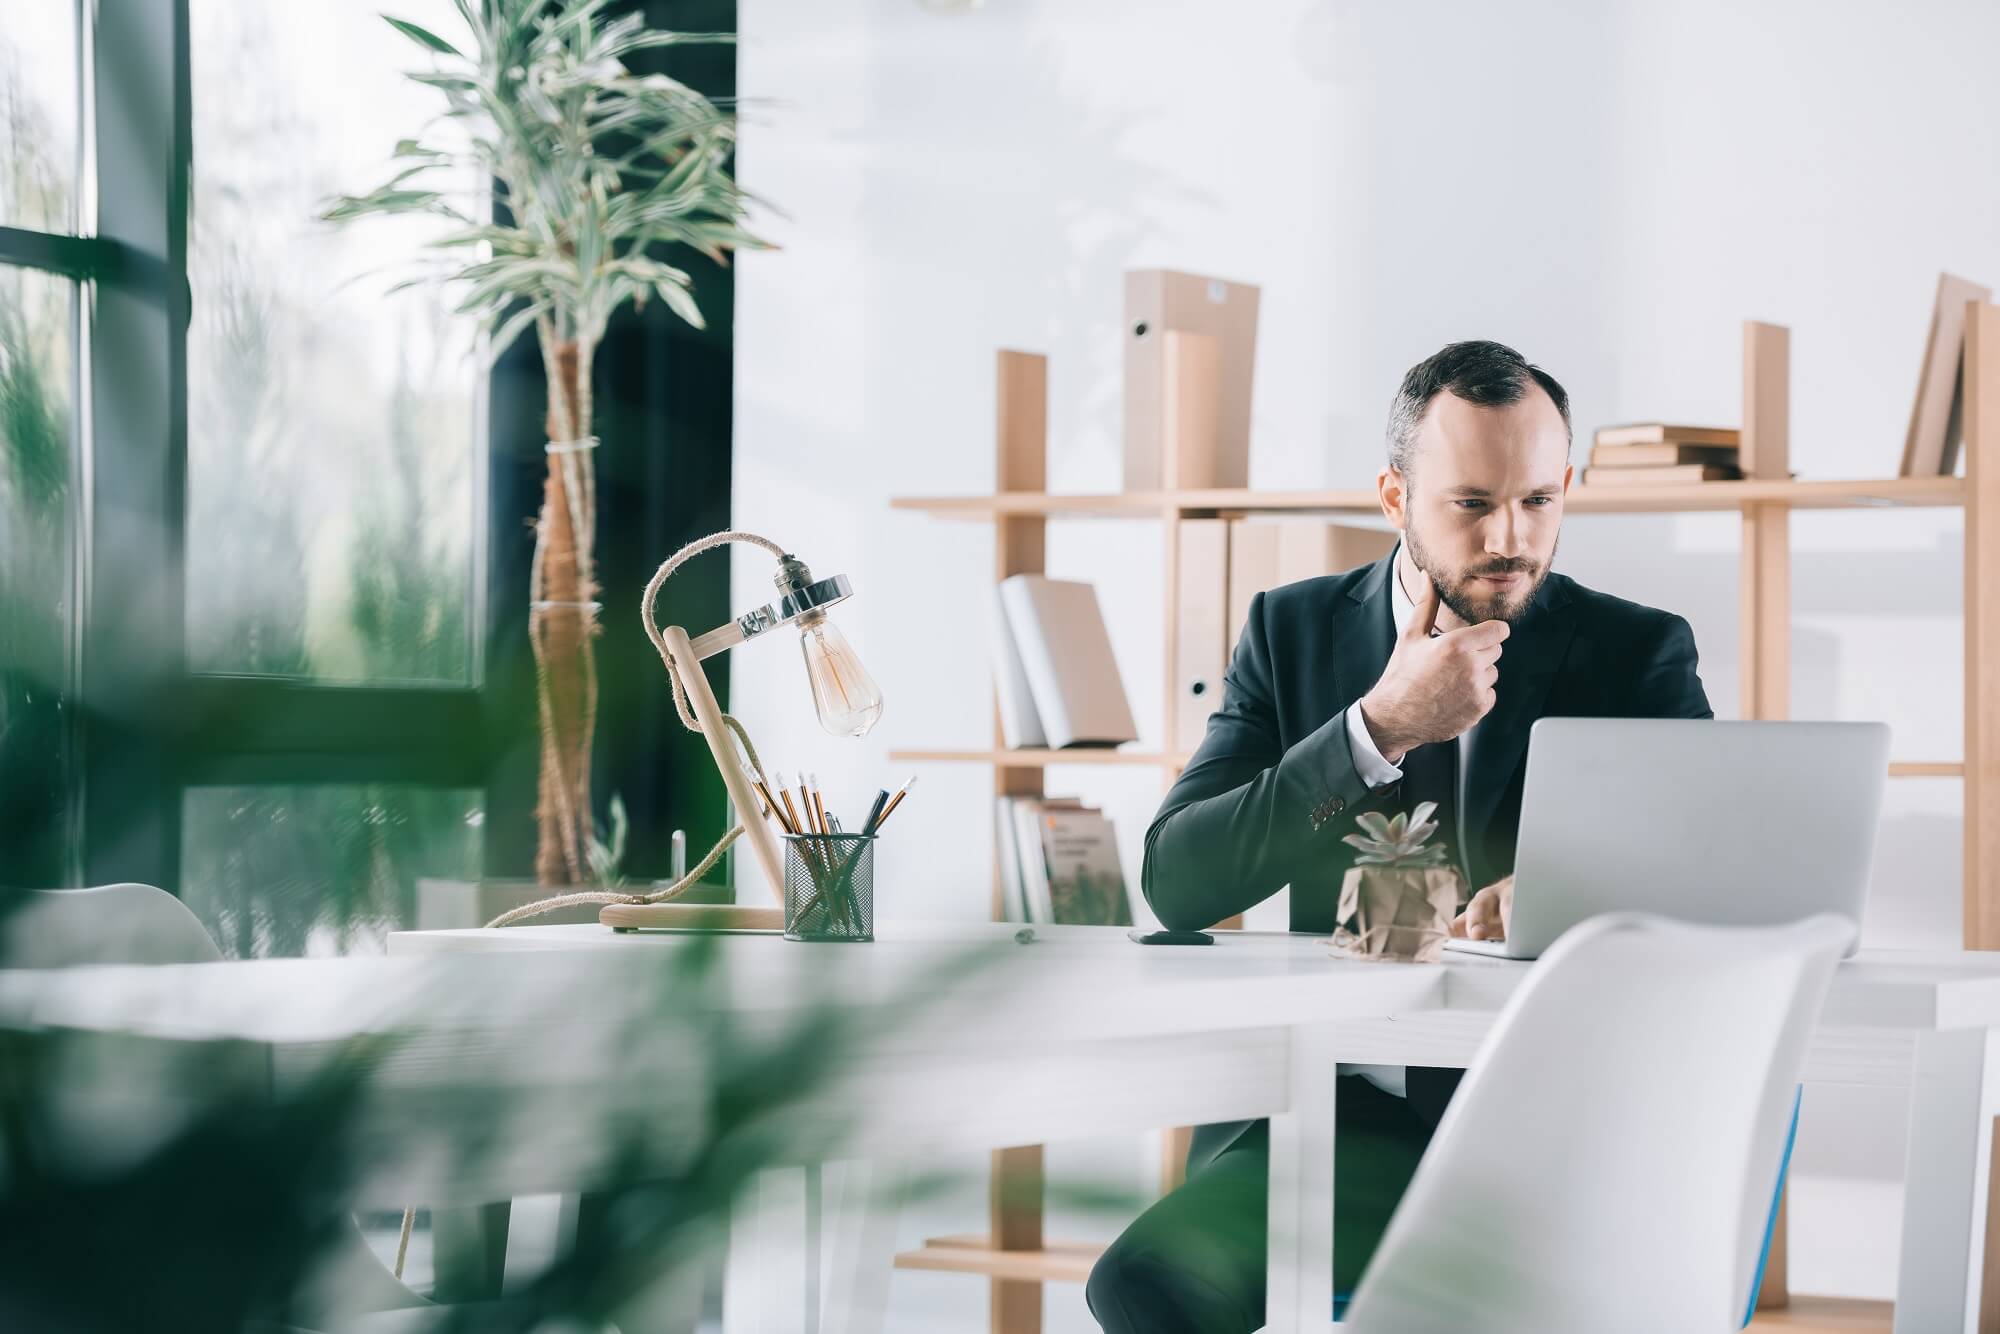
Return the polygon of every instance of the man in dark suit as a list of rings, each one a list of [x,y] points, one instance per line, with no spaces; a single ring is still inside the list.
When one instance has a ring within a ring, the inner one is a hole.
[[[1439,835],[1475,893],[1452,928],[1475,939],[1504,934],[1530,725],[1540,716],[1710,717],[1690,628],[1682,618],[1588,589],[1551,570],[1572,469],[1568,396],[1554,379],[1499,343],[1453,343],[1407,373],[1390,410],[1387,465],[1377,477],[1381,509],[1402,535],[1396,552],[1373,565],[1282,587],[1254,598],[1206,736],[1148,830],[1142,884],[1163,925],[1197,930],[1244,911],[1289,884],[1292,931],[1331,933],[1341,881],[1357,853],[1342,841],[1359,813],[1438,802]],[[1193,1139],[1187,1183],[1145,1212],[1101,1258],[1086,1289],[1092,1312],[1111,1334],[1255,1330],[1264,1319],[1267,1142],[1263,1122],[1201,1127]],[[1352,1291],[1458,1082],[1458,1071],[1343,1066],[1338,1084],[1335,1190],[1337,1292]]]

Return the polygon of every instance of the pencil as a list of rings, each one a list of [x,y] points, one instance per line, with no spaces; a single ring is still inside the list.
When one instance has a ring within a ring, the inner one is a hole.
[[[753,778],[753,785],[766,809],[765,814],[774,818],[787,833],[797,832],[773,798],[763,778]]]
[[[796,786],[800,806],[804,813],[804,830],[809,833],[817,833],[817,828],[813,818],[813,809],[807,786],[805,773],[801,772],[797,777]]]
[[[815,810],[816,820],[819,832],[824,835],[830,833],[823,798],[816,774],[808,775],[811,791],[812,802]]]
[[[782,773],[773,775],[773,780],[777,785],[778,795],[782,800],[791,828],[790,832],[797,834],[802,830],[798,815],[786,786]]]
[[[875,821],[871,833],[880,828],[904,799],[917,780],[914,774],[889,800]]]

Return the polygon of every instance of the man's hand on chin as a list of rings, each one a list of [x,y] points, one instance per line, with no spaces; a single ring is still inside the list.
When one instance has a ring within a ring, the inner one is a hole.
[[[1451,925],[1452,936],[1474,940],[1505,939],[1507,924],[1510,920],[1514,878],[1510,875],[1478,892]]]

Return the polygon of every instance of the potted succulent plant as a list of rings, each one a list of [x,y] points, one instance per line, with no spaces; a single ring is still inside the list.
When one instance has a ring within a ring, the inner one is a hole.
[[[1360,851],[1343,879],[1333,948],[1352,957],[1430,962],[1439,958],[1463,893],[1464,880],[1457,868],[1448,864],[1444,846],[1429,841],[1437,829],[1435,802],[1423,802],[1411,813],[1386,817],[1379,812],[1364,812],[1355,819],[1362,832],[1346,835],[1342,840]]]
[[[725,264],[728,251],[767,245],[743,226],[753,200],[731,177],[737,123],[733,111],[665,74],[634,74],[623,61],[635,52],[689,43],[733,41],[730,34],[689,34],[650,29],[641,14],[606,17],[609,0],[453,0],[467,30],[459,45],[404,19],[386,20],[431,57],[431,67],[409,76],[441,94],[444,108],[418,135],[394,146],[391,179],[369,194],[340,197],[322,215],[332,221],[405,213],[442,215],[458,225],[428,244],[421,274],[397,286],[438,281],[458,290],[458,312],[480,319],[490,332],[489,358],[532,329],[548,383],[546,471],[531,563],[529,632],[536,668],[540,743],[535,878],[543,886],[588,883],[595,835],[590,771],[598,690],[593,643],[598,632],[594,546],[596,511],[592,369],[608,320],[621,305],[657,298],[688,324],[703,324],[689,273],[662,258],[664,248],[678,245]],[[466,183],[494,192],[491,218],[462,205]]]

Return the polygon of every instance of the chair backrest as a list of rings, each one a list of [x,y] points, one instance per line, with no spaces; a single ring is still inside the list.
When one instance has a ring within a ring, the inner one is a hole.
[[[15,968],[57,968],[95,964],[164,964],[210,962],[222,959],[221,952],[193,912],[175,896],[155,887],[133,882],[88,888],[31,892],[26,904],[8,916],[0,927],[5,942],[0,947],[0,966]]]
[[[1543,1334],[1556,1329],[1722,1334],[1740,1326],[1755,1273],[1807,1041],[1836,962],[1855,931],[1848,919],[1823,915],[1782,927],[1709,927],[1615,913],[1577,926],[1552,948],[1511,999],[1454,1099],[1347,1311],[1347,1328],[1358,1334]]]

